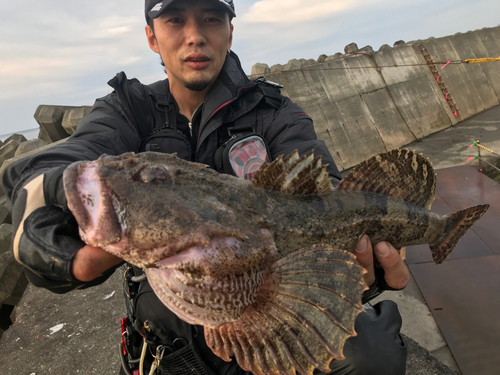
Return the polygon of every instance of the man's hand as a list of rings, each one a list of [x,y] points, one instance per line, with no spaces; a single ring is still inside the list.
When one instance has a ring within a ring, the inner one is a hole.
[[[410,279],[409,271],[403,260],[395,248],[390,244],[386,242],[379,242],[373,248],[368,236],[364,235],[358,243],[354,252],[360,265],[364,267],[367,271],[364,277],[366,283],[369,287],[375,283],[374,255],[381,265],[385,273],[385,281],[388,286],[395,289],[402,289],[407,285]]]
[[[77,251],[73,259],[72,268],[73,276],[80,281],[87,282],[94,280],[104,272],[109,269],[121,263],[123,260],[113,255],[98,247],[94,247],[90,245],[87,245]]]

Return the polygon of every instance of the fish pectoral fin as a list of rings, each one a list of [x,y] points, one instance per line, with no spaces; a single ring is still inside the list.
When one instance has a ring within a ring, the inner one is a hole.
[[[301,157],[297,150],[284,159],[280,156],[271,163],[266,163],[260,167],[252,181],[254,187],[294,194],[299,195],[304,195],[328,193],[332,190],[332,185],[326,170],[327,165],[323,165],[321,156],[314,158],[314,150]]]
[[[344,358],[343,349],[346,339],[355,335],[354,326],[357,315],[363,310],[361,299],[363,291],[367,289],[363,279],[364,270],[358,263],[352,253],[340,250],[324,245],[318,245],[308,249],[302,249],[288,255],[274,264],[258,295],[256,303],[245,310],[240,320],[222,325],[214,329],[205,328],[205,337],[208,345],[216,355],[226,359],[234,355],[240,367],[257,375],[266,374],[312,374],[315,368],[328,373],[331,360]]]
[[[430,161],[414,151],[403,149],[396,149],[389,152],[377,155],[361,163],[352,170],[340,183],[337,188],[340,190],[349,190],[373,192],[383,195],[387,195],[419,206],[423,206],[429,211],[435,196],[436,176],[434,170]]]

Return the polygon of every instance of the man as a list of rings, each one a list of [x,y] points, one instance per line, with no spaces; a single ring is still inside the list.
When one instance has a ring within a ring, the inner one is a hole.
[[[145,0],[146,34],[150,48],[161,56],[168,79],[146,86],[120,73],[108,83],[115,89],[113,93],[97,100],[91,113],[80,123],[76,132],[64,143],[13,164],[5,172],[3,182],[6,193],[13,206],[14,241],[13,248],[17,260],[26,267],[27,276],[36,285],[60,293],[96,285],[105,281],[122,261],[101,249],[84,244],[79,237],[76,221],[68,209],[61,179],[65,168],[74,161],[96,159],[103,154],[118,155],[123,153],[148,151],[177,152],[180,157],[208,165],[222,172],[223,158],[217,151],[229,140],[232,130],[237,129],[243,142],[249,134],[256,134],[272,159],[297,149],[302,155],[314,148],[316,155],[322,155],[334,184],[338,183],[340,175],[324,143],[316,138],[312,121],[299,107],[281,95],[273,84],[248,80],[235,54],[230,51],[233,34],[232,18],[236,15],[232,0]],[[227,363],[214,355],[205,343],[200,327],[191,326],[178,318],[157,299],[146,281],[142,280],[131,302],[134,325],[152,349],[164,352],[167,346],[170,351],[159,364],[158,374],[181,374],[170,366],[176,361],[189,361],[192,372],[181,366],[189,374],[244,374],[235,361]],[[399,336],[401,320],[394,303],[385,302],[372,307],[368,304],[355,323],[358,336],[348,340],[344,348],[345,360],[331,362],[332,374],[404,374],[406,350]],[[364,303],[386,289],[402,289],[409,281],[409,272],[395,249],[388,243],[375,244],[374,251],[366,235],[357,243],[356,254],[361,265],[367,269],[364,281],[372,287],[364,294]],[[153,364],[153,357],[148,354],[143,360],[146,373]],[[385,272],[375,272],[373,265],[376,256]],[[142,270],[128,269],[137,277]]]

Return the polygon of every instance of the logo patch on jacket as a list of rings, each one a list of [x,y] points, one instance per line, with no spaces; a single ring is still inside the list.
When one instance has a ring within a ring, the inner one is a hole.
[[[292,118],[295,122],[297,120],[310,119],[310,117],[307,113],[303,112],[293,112],[295,113],[291,113]]]

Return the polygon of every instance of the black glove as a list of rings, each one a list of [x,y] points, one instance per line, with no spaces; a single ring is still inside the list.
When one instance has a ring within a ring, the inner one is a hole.
[[[385,274],[383,268],[379,267],[375,267],[375,280],[373,284],[369,288],[369,289],[364,292],[362,296],[362,304],[365,304],[378,296],[387,290],[392,291],[397,291],[403,289],[396,289],[391,287],[386,283],[385,278]]]
[[[345,359],[341,361],[332,361],[330,365],[332,375],[404,375],[406,371],[407,348],[400,334],[402,319],[396,304],[391,301],[382,301],[373,306],[369,305],[358,316],[355,323],[355,329],[357,336],[349,338],[346,342],[343,350]],[[315,371],[314,374],[320,373]]]
[[[64,293],[78,287],[96,285],[105,281],[115,269],[111,270],[89,283],[85,283],[78,280],[72,275],[72,261],[77,251],[84,247],[85,243],[80,239],[77,222],[68,208],[62,180],[63,173],[67,166],[61,166],[46,171],[29,180],[19,192],[14,202],[12,211],[13,223],[13,250],[17,261],[26,267],[26,274],[30,281],[37,286],[46,288],[58,293]]]

